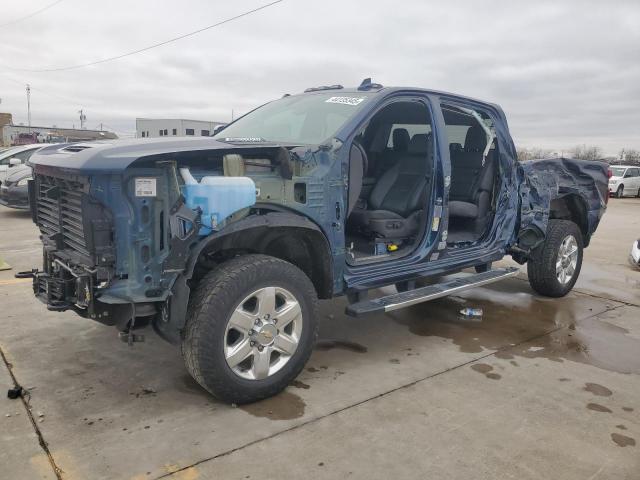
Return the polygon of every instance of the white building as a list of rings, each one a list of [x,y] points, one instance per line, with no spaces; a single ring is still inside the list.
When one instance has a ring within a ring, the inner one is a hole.
[[[141,138],[151,138],[169,136],[209,136],[213,134],[215,127],[226,124],[223,122],[181,119],[158,119],[136,118],[136,137]]]

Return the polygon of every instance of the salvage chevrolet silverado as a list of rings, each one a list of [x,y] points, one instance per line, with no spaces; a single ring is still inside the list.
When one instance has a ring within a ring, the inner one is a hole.
[[[358,88],[318,87],[268,103],[233,122],[212,138],[171,138],[105,142],[75,153],[47,147],[32,157],[35,178],[29,183],[33,218],[40,228],[44,251],[44,267],[20,275],[32,277],[35,295],[54,311],[72,310],[80,315],[118,328],[129,342],[137,340],[136,330],[149,324],[167,341],[179,345],[189,372],[207,390],[227,402],[245,403],[276,394],[297,376],[310,356],[318,329],[317,300],[347,295],[347,314],[355,316],[398,309],[515,275],[517,268],[492,269],[492,263],[508,255],[527,267],[530,284],[541,295],[559,297],[569,293],[579,276],[583,253],[605,210],[608,197],[607,168],[605,164],[559,158],[519,164],[503,111],[496,105],[446,93],[414,88],[385,88],[366,79]],[[473,267],[476,272],[452,276],[425,286],[423,280],[461,271]],[[368,298],[384,285],[395,285],[398,293]]]

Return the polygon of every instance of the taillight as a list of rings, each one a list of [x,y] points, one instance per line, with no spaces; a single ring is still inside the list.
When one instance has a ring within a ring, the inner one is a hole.
[[[611,178],[613,176],[612,171],[611,169],[608,169],[607,175],[608,173],[608,178]]]

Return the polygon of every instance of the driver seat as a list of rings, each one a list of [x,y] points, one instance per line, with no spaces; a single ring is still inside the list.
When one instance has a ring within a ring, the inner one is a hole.
[[[427,173],[432,162],[433,151],[431,136],[426,134],[415,134],[410,141],[407,151],[398,156],[396,163],[381,176],[372,190],[365,208],[357,208],[353,210],[349,221],[353,226],[382,238],[399,240],[414,236],[420,225],[420,217],[426,202],[426,195],[429,179]]]

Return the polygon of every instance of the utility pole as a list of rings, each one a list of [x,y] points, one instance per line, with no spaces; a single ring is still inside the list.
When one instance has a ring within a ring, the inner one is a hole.
[[[84,122],[86,121],[86,117],[83,112],[83,109],[82,109],[78,112],[80,115],[80,129],[84,129]]]
[[[29,133],[31,133],[31,119],[30,100],[30,93],[31,89],[29,84],[27,84],[26,87],[27,100],[28,116],[28,123]]]
[[[231,116],[231,120],[233,123],[234,119],[234,109],[232,109]]]

